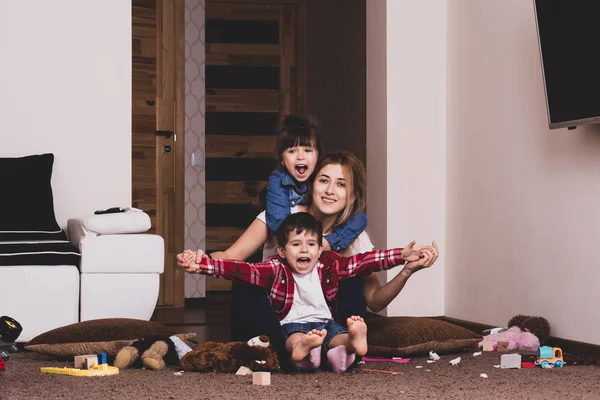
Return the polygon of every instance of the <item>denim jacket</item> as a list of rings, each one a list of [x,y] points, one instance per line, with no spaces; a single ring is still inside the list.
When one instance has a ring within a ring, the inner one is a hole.
[[[269,178],[267,197],[266,216],[267,224],[270,230],[275,233],[283,221],[290,213],[290,208],[302,204],[306,204],[303,201],[307,192],[308,186],[306,182],[296,182],[283,167],[279,167],[272,172]]]
[[[269,179],[267,197],[266,218],[269,229],[275,233],[284,219],[291,213],[290,208],[302,204],[306,204],[308,200],[306,197],[308,187],[306,182],[300,183],[295,182],[283,167],[279,167],[273,171]],[[348,247],[360,234],[365,228],[367,224],[367,218],[365,213],[361,211],[346,223],[338,226],[332,233],[324,236],[330,245],[333,251],[339,251]]]

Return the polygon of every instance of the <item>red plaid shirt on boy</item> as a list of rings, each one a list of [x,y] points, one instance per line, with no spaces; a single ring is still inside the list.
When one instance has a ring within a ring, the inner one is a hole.
[[[260,263],[249,263],[241,261],[212,259],[204,257],[200,264],[199,273],[241,283],[247,283],[267,289],[271,305],[281,321],[288,314],[292,307],[294,294],[294,280],[291,269],[287,267],[279,256],[274,256],[269,259]],[[331,303],[336,297],[340,280],[350,278],[354,276],[365,276],[372,272],[387,269],[404,264],[402,257],[402,247],[388,250],[377,250],[348,257],[343,257],[334,252],[323,252],[315,267],[318,272],[324,296],[329,307],[331,310]]]

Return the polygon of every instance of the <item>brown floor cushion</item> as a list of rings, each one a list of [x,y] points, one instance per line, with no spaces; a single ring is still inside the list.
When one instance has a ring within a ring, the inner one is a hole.
[[[462,327],[440,320],[422,317],[383,317],[366,319],[368,327],[368,355],[383,357],[405,357],[426,356],[432,351],[441,354],[473,349],[477,349],[478,342],[482,340],[482,336]]]
[[[121,348],[130,344],[135,340],[154,335],[169,336],[176,334],[172,328],[153,322],[135,319],[119,318],[100,319],[81,322],[61,327],[41,334],[34,338],[25,345],[26,350],[40,353],[60,358],[69,358],[79,355],[105,353],[110,357],[114,357]],[[188,339],[196,334],[186,334],[182,339]]]

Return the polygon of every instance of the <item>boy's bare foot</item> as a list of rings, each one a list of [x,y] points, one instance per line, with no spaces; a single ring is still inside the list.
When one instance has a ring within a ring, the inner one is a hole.
[[[362,317],[358,316],[352,316],[347,319],[348,333],[348,343],[347,350],[349,354],[354,353],[358,356],[362,356],[366,354],[368,349],[367,340],[367,326],[364,321]]]
[[[300,361],[305,359],[309,354],[311,350],[318,347],[322,345],[327,333],[327,329],[318,330],[314,329],[306,333],[294,346],[292,351],[291,358],[294,361]]]

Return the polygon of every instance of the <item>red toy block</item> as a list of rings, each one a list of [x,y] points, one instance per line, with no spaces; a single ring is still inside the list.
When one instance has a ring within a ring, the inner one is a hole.
[[[534,362],[522,362],[521,364],[521,368],[536,368],[536,366]]]

